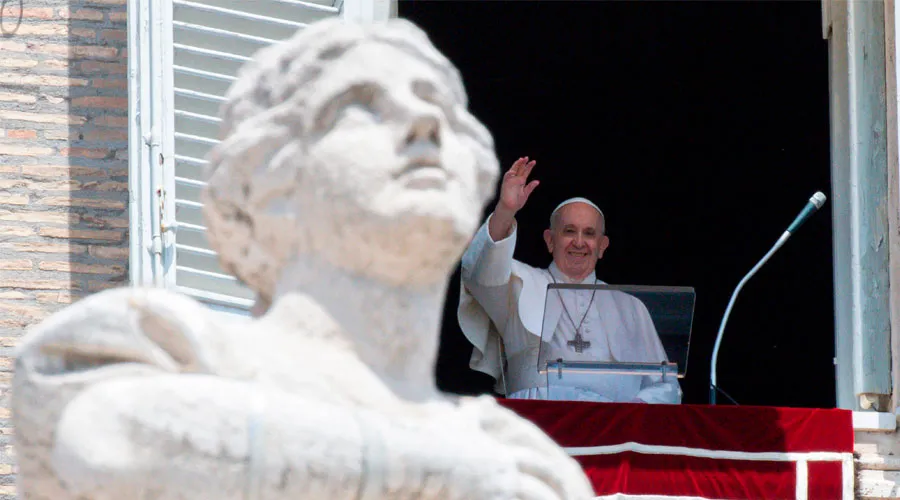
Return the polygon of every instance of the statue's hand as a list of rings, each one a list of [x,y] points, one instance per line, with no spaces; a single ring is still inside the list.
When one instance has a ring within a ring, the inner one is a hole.
[[[487,436],[502,447],[502,453],[511,458],[520,477],[518,483],[519,492],[513,498],[574,500],[594,498],[593,489],[579,464],[534,424],[520,417],[513,412],[498,405],[493,398],[485,396],[461,401],[461,407],[465,413],[474,417]]]

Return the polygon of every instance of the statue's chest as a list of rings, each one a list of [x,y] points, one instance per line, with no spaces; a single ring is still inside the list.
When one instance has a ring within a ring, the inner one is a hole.
[[[223,376],[250,381],[302,397],[312,397],[321,402],[331,401],[337,404],[371,404],[377,406],[395,398],[378,378],[351,353],[344,352],[326,343],[286,335],[268,334],[264,336],[235,337],[227,357],[222,357],[223,362],[219,367]]]

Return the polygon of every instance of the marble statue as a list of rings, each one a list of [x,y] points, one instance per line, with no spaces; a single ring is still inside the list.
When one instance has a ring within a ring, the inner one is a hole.
[[[34,500],[217,499],[573,499],[594,497],[580,466],[535,426],[499,406],[492,397],[455,397],[438,392],[433,375],[448,277],[477,226],[499,174],[490,132],[468,112],[461,76],[420,30],[404,20],[362,26],[331,19],[310,26],[285,43],[265,49],[241,73],[223,110],[222,142],[212,151],[204,207],[210,239],[223,267],[259,294],[258,318],[234,319],[169,290],[130,288],[98,293],[52,316],[29,332],[18,351],[12,391],[20,495]]]

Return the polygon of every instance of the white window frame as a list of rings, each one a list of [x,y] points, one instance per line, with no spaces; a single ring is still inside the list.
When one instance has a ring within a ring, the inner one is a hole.
[[[155,24],[150,20],[162,18],[162,2],[146,0],[130,0],[127,5],[129,57],[128,62],[129,88],[129,215],[130,219],[129,278],[132,286],[165,286],[164,257],[159,204],[162,200],[165,167],[158,161],[171,156],[170,151],[165,151],[166,120],[160,119],[165,116],[167,104],[164,98],[164,87],[159,77],[165,72],[158,71],[162,66],[166,51],[159,48],[167,46],[161,38],[172,30],[161,29],[163,22]]]
[[[886,83],[887,131],[888,145],[887,149],[888,175],[887,209],[888,213],[889,250],[890,256],[889,262],[891,343],[892,403],[890,410],[895,414],[900,406],[900,352],[900,127],[898,127],[898,109],[900,109],[900,93],[898,93],[898,82],[900,82],[900,67],[896,64],[900,53],[900,46],[897,42],[897,33],[900,26],[900,11],[894,2],[885,2],[885,21],[886,67],[887,79]]]
[[[889,238],[890,226],[885,208],[890,204],[887,180],[897,168],[896,155],[891,159],[889,153],[896,145],[891,146],[886,98],[889,89],[887,51],[897,49],[887,46],[886,27],[895,20],[887,18],[883,2],[854,2],[823,0],[823,35],[829,42],[830,66],[830,89],[833,239],[833,263],[835,298],[835,358],[838,407],[855,410],[895,411],[896,403],[891,396],[896,383],[891,374],[892,357],[891,302],[897,300],[895,287],[892,298],[890,278],[890,251]],[[896,88],[889,99],[897,99]]]

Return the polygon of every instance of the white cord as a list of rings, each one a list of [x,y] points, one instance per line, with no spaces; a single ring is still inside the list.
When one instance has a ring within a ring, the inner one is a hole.
[[[724,331],[727,321],[737,297],[742,288],[748,281],[771,257],[788,239],[792,234],[786,230],[769,251],[750,271],[739,283],[732,295],[719,328],[712,356],[710,379],[710,402],[715,403],[715,392],[717,389],[717,375],[716,371],[718,354],[723,336]]]

